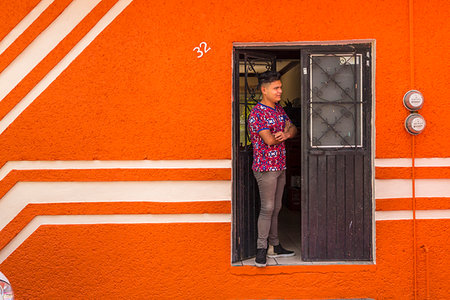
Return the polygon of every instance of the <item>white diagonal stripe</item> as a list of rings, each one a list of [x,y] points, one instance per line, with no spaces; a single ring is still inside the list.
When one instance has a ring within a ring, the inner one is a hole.
[[[4,179],[12,170],[64,170],[87,169],[191,169],[196,168],[200,169],[207,168],[231,168],[231,160],[137,160],[133,161],[127,160],[114,161],[95,160],[91,161],[8,161],[0,170],[0,181]]]
[[[10,241],[0,252],[0,264],[4,262],[18,247],[42,225],[75,225],[98,224],[157,224],[180,223],[231,223],[231,214],[173,214],[153,215],[149,214],[143,215],[68,215],[46,216],[37,216]],[[378,211],[376,214],[376,221],[397,220],[412,220],[412,211]],[[426,210],[422,211],[416,211],[416,219],[450,219],[450,210]]]
[[[18,182],[0,201],[0,231],[19,214],[26,205],[34,203],[71,203],[114,202],[186,202],[209,201],[231,201],[231,181],[224,180],[224,181],[134,181],[108,182]]]
[[[46,216],[37,216],[0,251],[0,265],[12,253],[30,236],[42,225],[70,225],[93,224],[148,224],[171,223],[231,223],[231,214],[177,214],[151,215],[153,214],[139,215],[134,214],[132,215],[68,215]]]
[[[133,1],[131,0],[119,0],[107,13],[80,41],[34,88],[0,121],[0,133],[1,135],[11,123],[36,99],[78,56],[123,10]]]
[[[101,0],[73,0],[68,6],[30,45],[0,74],[0,102],[30,71],[62,41],[73,29]]]
[[[55,0],[42,0],[33,8],[31,12],[26,15],[3,39],[0,43],[0,55],[28,28]]]

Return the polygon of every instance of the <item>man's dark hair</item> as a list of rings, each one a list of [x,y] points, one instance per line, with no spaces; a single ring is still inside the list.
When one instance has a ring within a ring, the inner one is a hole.
[[[258,75],[258,90],[264,84],[273,82],[281,79],[281,74],[275,71],[268,70],[270,71],[267,71]]]

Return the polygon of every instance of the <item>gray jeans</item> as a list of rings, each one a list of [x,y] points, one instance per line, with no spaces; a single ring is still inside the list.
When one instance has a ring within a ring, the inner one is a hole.
[[[282,204],[282,199],[286,178],[285,170],[281,171],[275,171],[261,172],[253,171],[258,184],[261,201],[261,208],[258,219],[258,231],[257,248],[267,248],[267,238],[271,245],[279,245],[278,232],[278,217]]]

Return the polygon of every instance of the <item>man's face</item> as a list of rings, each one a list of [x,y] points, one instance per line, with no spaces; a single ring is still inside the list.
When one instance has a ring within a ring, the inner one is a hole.
[[[280,80],[279,80],[269,83],[265,83],[267,84],[262,85],[261,90],[264,98],[269,101],[273,103],[278,103],[281,99],[282,89],[282,85]]]

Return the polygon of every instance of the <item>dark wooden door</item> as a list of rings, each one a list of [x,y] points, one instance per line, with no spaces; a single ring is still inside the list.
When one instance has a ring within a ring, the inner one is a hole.
[[[360,46],[354,47],[318,47],[301,51],[302,61],[302,163],[302,219],[301,223],[302,239],[302,258],[307,261],[346,260],[370,260],[372,256],[372,180],[371,147],[371,73],[370,46]]]
[[[236,262],[256,255],[257,225],[257,217],[259,213],[260,203],[258,187],[251,168],[252,166],[253,151],[248,130],[247,121],[252,108],[256,105],[260,97],[260,92],[257,88],[258,83],[257,74],[270,70],[275,70],[275,56],[259,52],[255,53],[236,49],[234,53],[233,120],[233,214],[233,250],[232,261]]]

